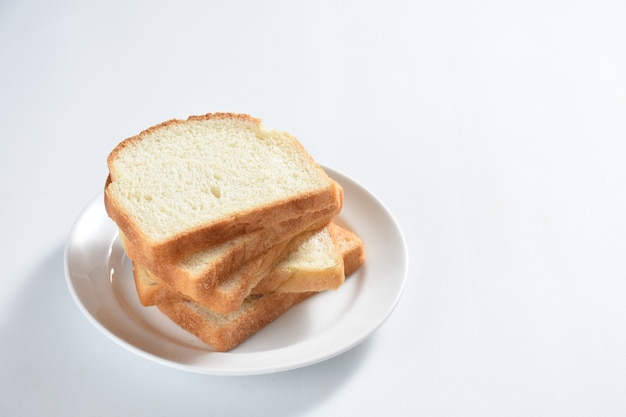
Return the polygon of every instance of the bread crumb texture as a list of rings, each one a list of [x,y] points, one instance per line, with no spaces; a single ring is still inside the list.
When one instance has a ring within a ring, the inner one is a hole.
[[[313,192],[327,186],[329,179],[295,138],[283,132],[265,130],[258,119],[247,117],[222,117],[218,114],[204,117],[192,117],[185,121],[175,120],[158,125],[122,142],[111,154],[108,161],[112,181],[107,191],[129,211],[143,230],[157,240],[208,222],[215,218],[226,217],[301,193]]]

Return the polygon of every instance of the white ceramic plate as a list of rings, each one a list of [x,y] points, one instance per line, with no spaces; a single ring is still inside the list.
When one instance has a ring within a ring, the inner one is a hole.
[[[356,182],[333,170],[327,169],[328,174],[344,186],[345,202],[338,223],[347,226],[362,238],[366,252],[366,262],[357,272],[350,276],[339,290],[318,294],[293,308],[230,352],[218,353],[174,324],[155,307],[141,307],[135,292],[130,262],[120,244],[116,226],[108,217],[104,209],[102,193],[93,199],[78,218],[72,230],[65,248],[65,272],[70,291],[80,309],[91,322],[107,336],[122,346],[139,355],[164,365],[191,372],[216,375],[248,375],[282,371],[310,365],[331,358],[352,348],[364,340],[384,322],[397,304],[404,287],[407,271],[407,250],[401,231],[390,213],[379,200]]]

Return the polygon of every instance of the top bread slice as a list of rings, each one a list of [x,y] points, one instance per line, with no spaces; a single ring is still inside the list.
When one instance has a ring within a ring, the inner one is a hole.
[[[227,113],[217,113],[190,117],[186,120],[171,120],[148,129],[135,136],[121,142],[108,156],[109,178],[105,187],[105,206],[108,213],[128,239],[144,250],[146,257],[173,260],[245,233],[324,209],[335,201],[336,190],[339,185],[328,176],[306,151],[297,139],[287,133],[265,130],[260,120],[246,115]]]

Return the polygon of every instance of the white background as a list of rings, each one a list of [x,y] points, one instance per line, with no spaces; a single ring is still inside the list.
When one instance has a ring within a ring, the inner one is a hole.
[[[626,4],[622,1],[313,1],[63,1],[5,0],[0,2],[0,241],[2,268],[0,299],[0,416],[192,416],[196,415],[331,416],[626,416]],[[249,113],[264,120],[266,126],[294,133],[319,162],[348,174],[378,196],[394,214],[405,235],[411,260],[405,293],[392,316],[374,335],[355,349],[321,364],[284,373],[247,377],[214,377],[185,373],[150,362],[114,344],[89,323],[74,304],[64,280],[62,253],[70,228],[84,206],[102,189],[106,175],[105,156],[119,141],[163,120],[216,111]]]

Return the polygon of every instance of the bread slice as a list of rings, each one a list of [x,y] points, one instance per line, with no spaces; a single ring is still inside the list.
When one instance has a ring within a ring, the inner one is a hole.
[[[345,278],[343,258],[351,252],[342,241],[351,240],[353,246],[362,245],[357,237],[350,232],[334,224],[330,225],[312,233],[307,233],[291,241],[281,253],[280,258],[265,254],[250,262],[226,280],[217,285],[215,289],[191,300],[218,313],[225,314],[233,312],[239,308],[246,297],[253,291],[257,293],[284,292],[304,292],[334,290],[341,286]],[[148,306],[161,303],[181,301],[189,298],[173,289],[141,265],[134,264],[133,268],[136,287],[141,304]]]
[[[318,293],[314,292],[303,292],[299,293],[278,293],[250,295],[236,312],[225,315],[216,313],[191,301],[186,301],[158,304],[158,308],[175,323],[218,351],[223,352],[231,350],[243,342],[298,303]],[[346,277],[350,275],[358,269],[365,260],[364,248],[360,240],[344,239],[341,244],[344,249],[344,269]]]
[[[199,338],[203,342],[209,345],[219,352],[225,352],[231,350],[273,321],[293,306],[315,294],[316,293],[280,293],[250,296],[236,312],[226,315],[219,314],[190,301],[177,302],[157,305],[158,309],[185,330]]]
[[[342,285],[345,277],[345,260],[349,261],[348,271],[356,269],[352,264],[355,262],[354,257],[363,257],[362,243],[359,237],[349,230],[331,222],[327,227],[312,236],[303,242],[294,250],[289,252],[252,290],[252,294],[263,294],[275,292],[287,293],[296,292],[317,292],[327,290],[336,290]],[[357,258],[356,262],[360,264],[363,260]],[[337,268],[340,261],[341,271]]]
[[[225,314],[231,313],[240,308],[245,298],[250,294],[251,290],[264,275],[268,273],[278,260],[289,242],[271,248],[260,256],[252,260],[220,283],[210,291],[199,292],[192,298],[187,294],[181,293],[164,282],[146,268],[137,264],[133,264],[133,270],[136,287],[140,302],[146,306],[153,305],[157,303],[172,302],[190,299],[218,313]]]
[[[286,133],[266,130],[260,120],[246,115],[227,113],[216,113],[190,117],[186,120],[171,120],[148,129],[135,136],[121,142],[108,156],[109,177],[105,188],[104,199],[107,212],[130,241],[134,242],[147,258],[172,260],[246,233],[322,210],[335,203],[338,184],[330,178],[305,150],[296,138]]]
[[[170,286],[176,291],[192,299],[200,299],[202,295],[213,290],[217,284],[239,270],[242,266],[278,245],[285,247],[287,243],[302,233],[318,229],[327,225],[340,210],[343,200],[343,193],[336,193],[336,204],[329,208],[275,225],[239,236],[221,244],[193,254],[177,261],[162,261],[158,259],[149,258],[129,239],[121,231],[120,236],[126,253],[132,261],[148,269],[151,273]],[[271,252],[276,260],[283,250]]]

